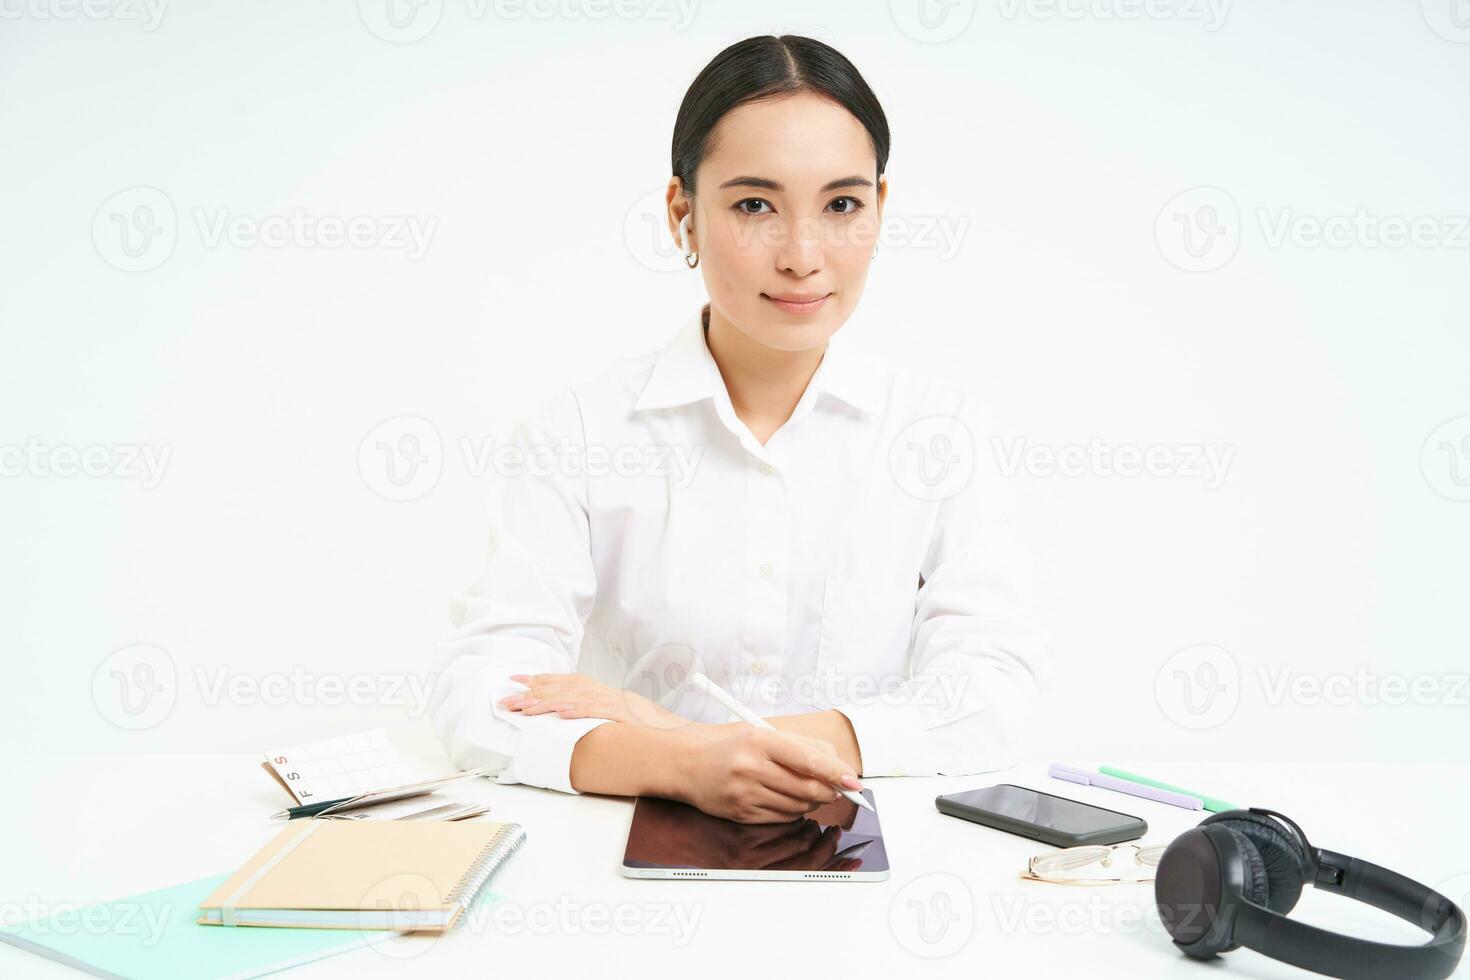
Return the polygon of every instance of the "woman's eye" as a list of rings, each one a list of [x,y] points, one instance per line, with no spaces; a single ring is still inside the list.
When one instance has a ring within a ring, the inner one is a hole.
[[[862,201],[854,197],[848,196],[844,196],[836,199],[832,202],[834,206],[840,202],[848,202],[849,206],[838,211],[839,214],[853,214],[860,210],[865,206]]]
[[[736,203],[735,208],[745,214],[754,215],[765,213],[758,210],[751,210],[746,207],[748,205],[763,205],[768,208],[770,207],[768,203],[762,199],[744,199]]]

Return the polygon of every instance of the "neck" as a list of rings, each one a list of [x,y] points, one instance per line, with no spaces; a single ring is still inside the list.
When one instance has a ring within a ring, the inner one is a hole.
[[[754,340],[737,328],[710,304],[704,311],[706,343],[719,369],[737,415],[758,435],[761,429],[773,431],[788,419],[799,401],[825,353],[825,347],[811,350],[789,351],[767,347]]]

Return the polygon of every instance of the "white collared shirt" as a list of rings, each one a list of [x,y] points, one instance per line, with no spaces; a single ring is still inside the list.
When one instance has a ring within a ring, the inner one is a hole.
[[[839,709],[851,720],[866,775],[968,774],[1006,767],[1018,758],[1046,680],[1045,635],[1015,582],[1017,549],[1000,515],[991,514],[977,457],[984,416],[966,387],[892,370],[836,333],[790,418],[763,445],[737,416],[704,335],[705,304],[663,348],[560,393],[541,414],[518,425],[502,464],[484,574],[456,604],[454,633],[443,643],[432,718],[457,765],[490,767],[500,779],[573,792],[569,772],[574,743],[604,720],[521,715],[496,703],[523,688],[511,674],[582,672],[614,687],[636,690],[697,721],[729,722],[729,713],[678,685],[695,668],[763,716]]]

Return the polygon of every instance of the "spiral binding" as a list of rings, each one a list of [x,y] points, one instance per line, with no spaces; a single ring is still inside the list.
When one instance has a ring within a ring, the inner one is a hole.
[[[526,831],[520,824],[508,823],[502,827],[485,847],[475,861],[465,872],[448,893],[446,901],[464,907],[468,906],[483,885],[499,868],[501,864],[519,848],[526,838]]]

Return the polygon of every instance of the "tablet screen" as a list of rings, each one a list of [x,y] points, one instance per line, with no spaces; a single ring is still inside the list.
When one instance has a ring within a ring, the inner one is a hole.
[[[746,824],[711,816],[688,804],[642,796],[637,801],[624,860],[625,867],[644,869],[695,869],[725,871],[804,871],[863,872],[888,871],[888,861],[876,811],[861,808],[843,797],[819,807],[801,819],[775,824]],[[872,791],[864,789],[863,796],[872,804]]]

